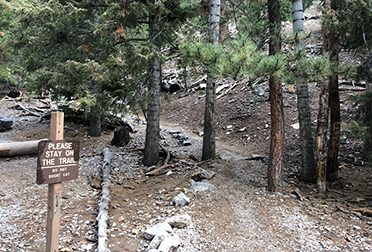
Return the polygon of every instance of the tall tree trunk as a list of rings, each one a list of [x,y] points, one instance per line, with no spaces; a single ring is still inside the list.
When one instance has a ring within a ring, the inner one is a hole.
[[[317,162],[317,187],[318,193],[326,193],[326,176],[327,164],[326,145],[327,127],[328,123],[329,103],[329,98],[328,81],[324,82],[326,83],[321,84],[320,88],[318,117],[317,124],[316,145],[318,161]],[[323,28],[323,55],[325,55],[329,48],[329,28],[323,25],[322,30]],[[329,10],[329,0],[324,0],[324,6],[325,12]]]
[[[302,169],[302,179],[305,181],[316,182],[316,162],[314,156],[313,143],[314,143],[312,130],[311,125],[311,118],[309,96],[308,85],[304,79],[299,79],[299,84],[297,90],[297,99],[298,113],[300,128],[300,138]],[[303,35],[304,31],[304,26],[303,5],[302,0],[296,0],[292,2],[292,9],[293,31]],[[304,42],[300,42],[295,46],[300,48],[304,48]]]
[[[268,175],[268,191],[282,192],[282,182],[281,175],[283,159],[284,126],[283,99],[283,95],[281,83],[281,79],[274,76],[270,76],[269,85],[269,95],[271,110],[271,132],[270,149]],[[270,25],[270,33],[271,35],[269,43],[269,54],[274,55],[280,52],[281,48],[281,28],[280,9],[279,0],[268,0],[268,9]]]
[[[90,113],[90,117],[89,122],[90,120],[89,131],[89,135],[93,137],[99,137],[101,133],[101,112],[99,106],[94,106],[93,108],[92,106]]]
[[[328,146],[327,172],[327,181],[336,181],[338,178],[338,166],[339,168],[338,156],[340,144],[340,102],[338,84],[338,77],[337,73],[333,73],[329,78],[329,98],[330,120],[330,138]],[[330,32],[330,59],[337,67],[339,63],[338,44],[338,37],[332,29]],[[331,5],[331,10],[337,10],[337,0],[332,0]]]
[[[146,137],[145,144],[144,157],[143,161],[144,165],[149,166],[156,165],[159,160],[159,150],[160,112],[160,101],[161,67],[159,60],[153,60],[149,66],[150,79],[148,83],[148,101],[147,114]],[[150,40],[154,38],[158,32],[159,28],[158,24],[159,20],[157,17],[152,16],[149,21],[149,36]]]
[[[205,106],[204,125],[203,147],[202,156],[202,160],[214,159],[216,157],[215,138],[215,102],[216,96],[215,83],[209,73],[207,73],[208,77],[207,79],[206,98]],[[220,7],[221,3],[220,0],[211,0],[211,8],[210,31],[210,42],[214,45],[218,45],[219,39],[219,33],[220,11]]]

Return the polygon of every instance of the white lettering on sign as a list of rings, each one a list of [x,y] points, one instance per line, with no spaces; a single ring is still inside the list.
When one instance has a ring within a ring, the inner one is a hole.
[[[71,142],[51,142],[46,145],[46,148],[47,146],[45,153],[44,158],[41,159],[41,169],[43,169],[52,168],[52,172],[55,173],[55,172],[64,171],[62,169],[66,169],[66,166],[76,166],[75,155],[75,151],[73,148],[73,143]],[[54,168],[61,168],[59,170]]]
[[[46,151],[46,155],[47,159],[49,157],[60,157],[62,155],[62,151]]]
[[[59,143],[49,143],[48,145],[48,149],[56,150],[56,149],[60,150],[58,149],[72,149],[72,143],[66,142],[61,142]]]
[[[74,158],[59,158],[59,163],[62,164],[75,164],[75,162]]]

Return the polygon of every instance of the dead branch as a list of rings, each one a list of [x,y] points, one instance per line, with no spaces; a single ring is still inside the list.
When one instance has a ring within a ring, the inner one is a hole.
[[[229,88],[221,94],[219,96],[218,95],[216,99],[218,100],[219,99],[225,95],[227,94],[238,85],[238,82],[236,81],[232,84],[233,85],[229,87],[231,88]]]
[[[361,208],[350,208],[351,211],[359,212],[364,215],[366,215],[372,217],[372,211],[371,209]]]
[[[190,89],[195,87],[207,79],[207,75],[205,75],[200,79],[198,80],[193,83],[190,84],[188,88]]]
[[[17,104],[16,107],[16,109],[21,109],[30,114],[31,115],[38,117],[41,117],[41,115],[35,112],[33,112],[25,107],[21,104]]]
[[[108,210],[108,206],[111,200],[110,193],[110,187],[111,183],[110,179],[111,167],[111,162],[112,154],[106,147],[103,151],[104,158],[102,166],[102,192],[101,199],[99,203],[99,212],[97,217],[98,225],[98,243],[97,247],[96,252],[104,252],[108,251],[107,246],[107,232]]]
[[[345,86],[340,86],[339,89],[339,91],[348,91],[357,92],[361,92],[366,91],[366,88],[361,87]]]

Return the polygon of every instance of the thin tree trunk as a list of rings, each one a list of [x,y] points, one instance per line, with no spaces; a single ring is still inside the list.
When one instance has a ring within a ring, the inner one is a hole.
[[[329,99],[328,80],[320,86],[319,105],[317,128],[316,142],[317,156],[318,159],[317,164],[317,187],[318,193],[326,194],[326,182],[327,164],[326,143],[327,129],[328,123],[329,103]],[[329,31],[328,27],[323,26],[323,55],[326,54],[329,47]],[[324,6],[325,12],[329,10],[329,0],[324,0]]]
[[[340,102],[338,84],[338,77],[337,73],[333,73],[329,78],[329,98],[330,120],[330,138],[328,148],[327,171],[327,181],[336,181],[338,178],[338,169],[339,165],[338,160],[338,156],[340,144]],[[330,59],[335,65],[339,65],[338,48],[338,40],[337,36],[334,31],[330,30],[330,48],[331,52]],[[331,3],[331,9],[336,11],[337,7],[337,1],[333,0]]]
[[[203,147],[202,156],[202,160],[214,159],[216,157],[215,138],[215,106],[216,94],[215,83],[212,78],[209,72],[207,77],[206,100],[205,106],[204,125]],[[219,33],[220,11],[220,0],[211,0],[211,9],[210,32],[210,42],[214,45],[218,45],[219,39]]]
[[[90,119],[89,131],[89,135],[93,137],[99,137],[101,133],[101,112],[99,107],[97,106],[95,106],[91,108]]]
[[[297,97],[298,114],[300,127],[300,138],[302,169],[302,179],[305,181],[316,182],[316,164],[314,156],[313,143],[314,143],[312,130],[311,125],[311,118],[309,96],[308,85],[304,79],[300,79],[298,88]],[[303,7],[302,0],[298,0],[293,2],[292,3],[292,9],[293,31],[303,35],[304,31],[304,24]],[[304,42],[299,42],[295,47],[304,48]]]
[[[271,132],[270,149],[268,175],[268,191],[282,192],[282,182],[281,175],[283,159],[284,126],[283,97],[281,82],[280,78],[274,76],[270,76],[269,85],[269,95],[271,111]],[[280,9],[279,0],[268,0],[268,6],[269,20],[271,25],[270,30],[271,37],[269,44],[269,54],[274,55],[280,52],[281,48],[281,28]]]
[[[326,193],[326,172],[327,166],[326,143],[326,139],[328,119],[328,99],[329,95],[328,90],[327,83],[321,84],[321,91],[319,97],[319,107],[318,118],[317,131],[316,144],[318,160],[317,179],[317,189],[319,193]]]
[[[149,166],[156,165],[159,160],[159,134],[160,128],[159,124],[160,116],[160,95],[161,73],[161,66],[159,60],[155,60],[150,63],[149,69],[150,73],[150,79],[148,83],[148,99],[147,116],[146,137],[144,155],[143,161],[144,165]],[[158,31],[158,23],[159,21],[157,17],[151,16],[149,23],[149,36],[152,40],[156,35]]]

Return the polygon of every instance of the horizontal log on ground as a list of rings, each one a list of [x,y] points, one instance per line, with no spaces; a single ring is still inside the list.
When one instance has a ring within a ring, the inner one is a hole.
[[[8,157],[22,155],[28,155],[37,154],[38,152],[38,143],[43,140],[48,140],[46,139],[42,139],[40,140],[20,142],[1,143],[0,146],[0,157]]]

